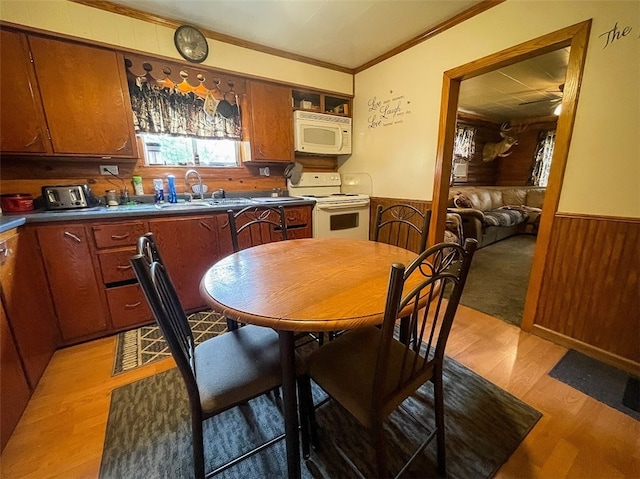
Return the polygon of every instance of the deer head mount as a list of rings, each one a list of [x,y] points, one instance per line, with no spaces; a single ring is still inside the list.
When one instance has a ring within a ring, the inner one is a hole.
[[[527,127],[526,125],[512,132],[513,127],[509,127],[509,122],[506,122],[501,125],[500,135],[502,136],[503,140],[497,143],[486,143],[483,148],[483,161],[486,162],[492,161],[498,157],[505,157],[511,154],[510,148],[519,143],[515,136],[523,132]]]

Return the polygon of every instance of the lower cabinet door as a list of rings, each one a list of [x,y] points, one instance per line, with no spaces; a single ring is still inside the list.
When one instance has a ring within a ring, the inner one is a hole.
[[[143,292],[138,284],[126,285],[107,289],[107,299],[111,316],[112,325],[117,330],[126,329],[146,324],[152,322],[154,319]]]
[[[0,451],[4,448],[17,424],[30,398],[31,392],[24,373],[12,333],[9,327],[5,312],[4,305],[0,304],[0,401],[2,409],[0,416],[1,427],[0,432]]]
[[[108,330],[107,312],[101,290],[102,286],[98,283],[93,263],[93,258],[85,228],[81,225],[64,225],[62,226],[46,226],[38,227],[37,232],[38,241],[42,252],[46,272],[58,317],[58,320],[64,343],[69,344],[98,336]]]

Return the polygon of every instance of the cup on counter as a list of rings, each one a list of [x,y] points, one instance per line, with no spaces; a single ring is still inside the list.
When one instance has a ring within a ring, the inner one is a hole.
[[[118,197],[117,193],[115,189],[110,189],[112,190],[106,190],[106,194],[107,204],[109,206],[118,206],[119,204]]]

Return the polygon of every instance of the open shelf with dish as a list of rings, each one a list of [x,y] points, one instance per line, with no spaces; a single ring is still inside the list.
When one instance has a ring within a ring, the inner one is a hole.
[[[319,92],[319,91],[292,89],[292,105],[294,109],[346,116],[351,117],[351,98],[347,96],[343,96]]]

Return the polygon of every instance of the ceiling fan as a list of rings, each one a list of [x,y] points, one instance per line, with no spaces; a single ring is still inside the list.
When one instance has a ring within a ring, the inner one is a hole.
[[[531,101],[527,102],[519,103],[520,106],[541,103],[556,103],[562,101],[562,94],[564,90],[564,83],[558,86],[558,90],[552,90],[544,92],[546,93],[560,93],[560,96],[553,98],[547,98],[539,100]]]

